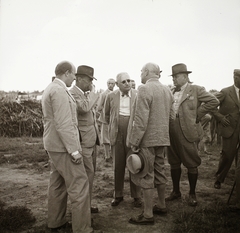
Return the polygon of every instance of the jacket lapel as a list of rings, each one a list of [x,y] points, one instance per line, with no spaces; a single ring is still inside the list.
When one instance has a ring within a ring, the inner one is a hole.
[[[138,93],[134,92],[131,88],[130,93],[131,91],[130,105],[130,116],[132,113],[133,106],[136,96],[136,94]]]
[[[116,113],[118,116],[120,105],[120,92],[118,89],[115,93],[114,99],[114,103],[116,107]]]
[[[188,84],[185,89],[184,91],[180,102],[179,105],[184,101],[191,95],[192,91],[191,86]]]

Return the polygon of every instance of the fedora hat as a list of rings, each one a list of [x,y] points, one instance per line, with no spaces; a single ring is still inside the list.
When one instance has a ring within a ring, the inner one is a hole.
[[[147,158],[143,155],[141,150],[137,153],[133,153],[131,150],[128,157],[127,158],[126,165],[131,174],[135,176],[136,177],[141,178],[145,176],[148,172],[149,169],[147,168],[149,167]]]
[[[78,66],[77,71],[76,75],[75,73],[76,77],[78,75],[85,75],[89,77],[90,78],[97,80],[94,76],[93,78],[94,73],[94,69],[92,67],[84,65],[80,65],[82,66]]]
[[[187,71],[187,66],[185,65],[186,64],[181,63],[177,64],[173,66],[172,67],[172,74],[169,76],[173,76],[181,73],[186,73],[188,74],[193,72],[191,71]]]

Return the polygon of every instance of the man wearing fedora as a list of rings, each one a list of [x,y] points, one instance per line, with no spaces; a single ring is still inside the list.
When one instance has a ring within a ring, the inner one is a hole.
[[[108,125],[110,142],[111,148],[111,152],[113,157],[114,177],[114,198],[111,203],[112,206],[118,206],[123,200],[124,176],[125,176],[126,160],[130,148],[126,146],[127,131],[130,117],[132,113],[132,106],[137,94],[137,90],[131,89],[130,77],[128,73],[122,72],[117,75],[116,80],[116,85],[118,86],[118,90],[113,91],[107,95],[104,107],[104,111],[105,121]],[[133,205],[136,207],[141,207],[141,191],[140,187],[137,187],[130,179],[130,185],[131,197],[134,198]]]
[[[170,119],[174,118],[173,109],[173,96],[169,88],[159,82],[160,74],[162,72],[157,64],[152,63],[148,63],[141,69],[141,80],[143,84],[138,89],[138,93],[134,107],[134,112],[130,130],[128,132],[128,142],[131,146],[132,151],[137,154],[129,155],[127,162],[127,166],[131,172],[131,178],[134,183],[142,188],[143,192],[144,209],[143,213],[135,217],[130,218],[129,223],[140,225],[150,225],[154,224],[154,219],[153,214],[163,215],[167,214],[167,211],[165,203],[165,188],[167,180],[164,171],[164,147],[170,145],[169,130]],[[153,207],[153,197],[154,187],[157,187],[158,197],[158,203]]]
[[[50,178],[48,189],[48,226],[52,231],[57,232],[62,228],[66,228],[67,223],[66,218],[67,203],[68,195],[71,201],[72,221],[72,229],[74,233],[83,232],[92,232],[91,223],[89,188],[88,178],[83,163],[83,155],[79,137],[77,124],[76,103],[74,99],[66,87],[70,87],[75,78],[76,67],[68,61],[63,61],[58,64],[55,69],[56,77],[48,86],[44,91],[42,99],[43,120],[44,126],[43,141],[45,149],[49,155],[51,167]]]
[[[223,89],[219,92],[214,95],[220,100],[219,110],[213,113],[219,123],[219,133],[222,138],[222,151],[221,156],[219,162],[218,169],[216,173],[216,180],[213,186],[217,189],[221,189],[221,183],[223,183],[235,157],[236,159],[239,148],[240,138],[239,140],[240,126],[240,93],[239,95],[240,87],[240,69],[235,69],[233,72],[234,85],[227,87]],[[239,202],[238,206],[240,210],[240,203]]]
[[[99,94],[95,93],[95,89],[93,83],[92,84],[93,79],[97,80],[94,76],[94,70],[91,66],[82,65],[78,67],[76,75],[76,83],[70,90],[70,92],[76,101],[77,108],[78,126],[81,138],[81,142],[83,154],[83,161],[89,180],[89,184],[90,200],[92,200],[92,193],[94,176],[96,168],[96,145],[99,145],[99,135],[98,126],[96,120],[96,116],[95,107],[97,102],[99,98]],[[91,206],[91,213],[98,213],[98,208]]]
[[[188,76],[192,72],[187,70],[187,66],[182,63],[172,66],[172,77],[175,88],[173,88],[174,102],[174,107],[176,118],[173,125],[170,126],[170,147],[168,147],[168,160],[171,170],[171,176],[173,184],[173,190],[168,198],[166,198],[166,201],[172,201],[181,197],[181,194],[179,185],[181,174],[181,163],[188,169],[188,178],[190,189],[188,203],[191,206],[196,206],[197,202],[195,190],[198,177],[198,166],[202,163],[198,153],[198,148],[197,146],[203,135],[203,131],[200,120],[207,113],[215,110],[219,102],[216,97],[205,90],[205,88],[191,83]]]
[[[113,91],[115,84],[115,80],[112,78],[111,78],[107,80],[107,90],[106,90],[101,94],[99,102],[97,109],[99,116],[99,118],[98,119],[101,124],[101,144],[103,145],[105,154],[105,161],[108,162],[111,160],[111,155],[110,142],[109,138],[108,125],[104,120],[104,112],[103,110],[106,97],[109,93]]]

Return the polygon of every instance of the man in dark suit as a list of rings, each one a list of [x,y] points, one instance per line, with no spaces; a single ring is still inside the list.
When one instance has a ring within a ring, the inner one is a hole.
[[[99,133],[96,118],[95,106],[99,98],[99,94],[95,93],[94,89],[94,85],[92,83],[93,79],[97,80],[94,76],[94,68],[84,65],[78,67],[76,75],[76,83],[70,91],[70,92],[75,99],[77,107],[78,127],[80,132],[81,138],[81,142],[83,154],[83,161],[87,175],[88,175],[89,183],[90,200],[92,200],[92,193],[94,176],[96,168],[96,145],[99,145]],[[98,213],[98,208],[91,206],[91,213]]]
[[[66,225],[66,215],[68,194],[72,205],[72,226],[73,232],[92,232],[91,223],[90,207],[89,188],[88,178],[83,163],[83,154],[79,139],[78,124],[76,110],[76,103],[73,97],[68,90],[75,78],[76,69],[71,62],[64,61],[57,65],[55,71],[56,77],[44,91],[42,99],[42,106],[44,127],[43,140],[45,150],[47,151],[50,158],[51,170],[48,191],[48,227],[56,232]]]
[[[237,152],[239,148],[240,138],[239,140],[240,127],[240,123],[239,119],[240,115],[240,101],[239,97],[240,83],[240,69],[235,69],[233,73],[234,85],[223,89],[220,92],[216,93],[216,96],[220,102],[219,109],[218,111],[214,112],[214,116],[215,116],[219,123],[219,133],[222,137],[222,151],[221,156],[219,162],[218,169],[216,173],[216,180],[213,186],[217,189],[221,189],[221,183],[223,183],[226,176],[231,166],[234,159],[237,155]]]
[[[164,147],[170,145],[169,132],[169,126],[171,115],[174,120],[173,109],[173,96],[170,90],[167,86],[162,85],[159,81],[161,71],[158,65],[153,63],[148,63],[141,69],[141,80],[143,84],[138,89],[138,93],[133,111],[134,111],[132,125],[132,129],[128,131],[129,135],[128,136],[132,151],[137,153],[140,149],[140,153],[142,153],[143,161],[147,161],[143,168],[148,167],[146,174],[142,175],[139,174],[131,176],[134,183],[142,188],[143,192],[144,210],[142,214],[136,217],[132,217],[128,222],[132,224],[147,225],[154,224],[153,212],[155,214],[163,215],[167,213],[165,201],[165,188],[167,180],[164,171]],[[153,207],[153,197],[154,187],[157,187],[158,197],[158,203]]]
[[[201,139],[203,135],[203,132],[200,120],[205,114],[214,110],[219,103],[216,97],[205,90],[205,88],[197,85],[192,85],[188,76],[192,71],[188,71],[186,65],[182,63],[172,66],[172,75],[175,88],[173,89],[174,101],[174,107],[176,115],[176,119],[170,128],[170,147],[168,147],[168,159],[171,169],[171,176],[173,184],[173,190],[170,195],[166,200],[169,201],[180,198],[181,194],[179,185],[181,174],[181,163],[188,169],[188,178],[190,189],[188,203],[191,206],[197,206],[197,201],[195,191],[198,175],[198,166],[202,163],[198,153],[198,143]]]
[[[137,91],[131,88],[130,78],[127,73],[123,72],[118,74],[116,80],[116,84],[119,89],[112,92],[107,95],[104,107],[105,122],[108,124],[110,144],[111,146],[111,152],[113,157],[114,175],[114,198],[111,204],[113,206],[117,206],[123,199],[123,194],[124,180],[126,164],[126,158],[130,148],[126,146],[127,132],[129,121],[130,116],[132,113],[132,105],[136,96]],[[133,205],[136,207],[141,207],[141,191],[140,187],[138,187],[130,180],[131,197],[134,198]]]

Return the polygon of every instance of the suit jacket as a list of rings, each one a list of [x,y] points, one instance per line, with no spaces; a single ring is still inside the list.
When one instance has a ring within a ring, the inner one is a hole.
[[[119,117],[120,97],[120,91],[119,89],[112,92],[107,95],[106,100],[104,106],[104,117],[105,122],[109,125],[109,133],[110,143],[111,145],[115,145],[118,132],[118,121]],[[130,92],[131,92],[130,109],[130,116],[132,113],[132,107],[137,94],[137,92],[135,89],[131,89]]]
[[[226,127],[223,127],[221,123],[218,126],[219,133],[222,137],[226,137],[227,138],[231,136],[235,130],[237,126],[239,121],[240,111],[240,103],[237,96],[234,85],[231,86],[223,89],[218,93],[214,95],[218,98],[219,102],[220,100],[220,105],[219,110],[213,113],[213,114],[217,119],[219,122],[225,115],[230,122],[230,125]]]
[[[103,123],[105,123],[107,122],[104,122],[105,116],[104,118],[104,113],[103,108],[104,110],[104,105],[106,98],[106,96],[110,93],[112,92],[108,89],[104,91],[101,95],[97,110],[99,114],[99,118],[98,120]]]
[[[95,107],[99,97],[99,95],[93,92],[90,92],[87,97],[80,91],[78,87],[74,86],[70,89],[70,92],[76,101],[77,109],[78,127],[80,131],[81,139],[82,139],[81,143],[83,147],[92,147],[97,144],[98,146],[99,144],[99,133],[98,126],[96,120],[96,116]]]
[[[76,104],[74,99],[68,90],[66,86],[57,79],[55,79],[45,90],[42,97],[42,101],[43,121],[44,126],[43,141],[45,150],[49,151],[58,152],[67,152],[71,154],[76,151],[81,149],[77,124],[78,124],[76,110]]]
[[[134,106],[133,122],[131,124],[132,129],[128,129],[128,134],[129,142],[131,145],[143,147],[166,146],[170,146],[169,131],[169,124],[171,119],[174,119],[175,115],[174,116],[173,103],[174,101],[172,93],[168,87],[160,83],[158,78],[151,78],[146,84],[139,87],[137,97]]]
[[[200,120],[206,113],[214,111],[217,106],[219,102],[215,96],[205,90],[205,88],[197,85],[188,84],[184,91],[182,98],[180,101],[179,106],[178,114],[179,114],[180,125],[183,133],[186,139],[190,142],[195,142],[201,139],[203,135],[203,131],[201,125]]]

